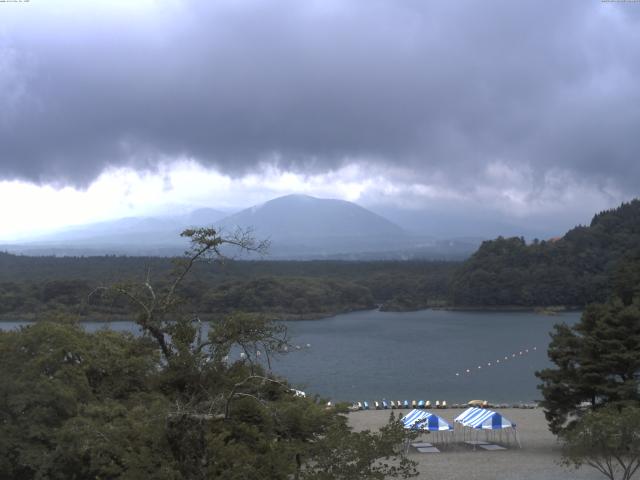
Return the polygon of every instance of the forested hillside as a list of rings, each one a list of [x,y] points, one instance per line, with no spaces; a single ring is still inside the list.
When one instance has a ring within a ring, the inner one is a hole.
[[[610,294],[608,281],[629,259],[638,255],[640,251],[640,200],[634,200],[619,207],[596,214],[589,226],[578,226],[559,239],[548,241],[535,241],[528,246],[522,238],[501,238],[483,243],[477,252],[456,271],[450,287],[450,302],[457,305],[501,306],[505,305],[534,306],[568,305],[581,306],[593,301],[603,301]]]
[[[227,313],[235,309],[270,314],[282,318],[311,318],[356,310],[374,308],[377,304],[391,310],[408,310],[443,304],[446,300],[449,281],[457,264],[453,262],[400,261],[358,262],[336,261],[229,261],[223,264],[200,264],[195,267],[191,276],[182,286],[184,296],[201,315]],[[108,319],[127,314],[126,304],[120,300],[89,295],[97,287],[119,282],[140,281],[149,270],[152,278],[164,278],[172,267],[172,260],[155,257],[28,257],[0,253],[0,313],[4,318],[35,317],[47,311],[65,311],[85,317]]]

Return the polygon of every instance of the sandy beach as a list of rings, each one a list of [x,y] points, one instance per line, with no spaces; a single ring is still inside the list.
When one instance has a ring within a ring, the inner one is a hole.
[[[513,480],[594,480],[603,478],[598,472],[588,466],[578,470],[560,465],[560,449],[555,437],[548,430],[542,409],[508,409],[495,409],[517,424],[522,449],[512,443],[506,450],[492,451],[476,450],[458,441],[442,448],[440,453],[423,454],[417,452],[415,448],[410,448],[408,457],[418,462],[419,478],[479,480],[492,480],[496,479]],[[409,410],[372,410],[349,413],[349,424],[357,431],[368,429],[375,430],[386,423],[391,412],[407,414]],[[452,424],[453,420],[463,410],[457,409],[431,410]],[[431,442],[434,435],[424,434],[415,441]]]

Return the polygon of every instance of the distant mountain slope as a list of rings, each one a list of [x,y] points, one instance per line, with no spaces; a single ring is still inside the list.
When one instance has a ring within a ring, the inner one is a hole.
[[[640,255],[640,200],[636,199],[617,208],[596,214],[588,227],[580,226],[571,230],[562,238],[539,242],[527,245],[522,238],[501,238],[483,243],[476,253],[471,256],[456,273],[451,285],[451,298],[453,303],[459,305],[513,305],[528,306],[573,305],[580,306],[593,301],[602,301],[608,296],[614,274],[631,258]]]
[[[218,223],[227,231],[232,231],[237,228],[252,228],[256,238],[267,238],[271,240],[270,256],[274,258],[331,258],[337,255],[364,254],[368,252],[393,252],[396,257],[399,251],[410,246],[413,240],[399,227],[386,219],[362,207],[347,201],[331,199],[322,199],[304,195],[287,195],[244,210],[222,220]]]
[[[223,219],[220,223],[228,228],[252,226],[256,234],[275,238],[313,239],[323,237],[366,237],[370,236],[387,237],[405,235],[404,231],[392,222],[356,204],[342,200],[317,198],[305,195],[287,195],[241,211]]]
[[[517,221],[488,217],[471,208],[462,208],[458,206],[445,207],[439,206],[432,208],[427,206],[419,210],[405,209],[392,205],[379,205],[370,209],[393,222],[410,233],[440,238],[480,237],[484,239],[495,238],[500,235],[505,237],[516,236],[523,236],[528,239],[541,238],[547,238],[566,230],[573,225],[562,225],[563,221],[551,222],[548,219],[541,225],[538,219],[532,221],[531,217]]]
[[[171,255],[179,254],[185,243],[179,236],[184,229],[194,226],[213,225],[226,214],[220,211],[208,208],[201,208],[184,215],[156,217],[129,217],[70,228],[42,236],[18,246],[4,245],[7,250],[22,253],[46,254],[97,255],[108,253],[151,254],[160,254],[164,251]]]

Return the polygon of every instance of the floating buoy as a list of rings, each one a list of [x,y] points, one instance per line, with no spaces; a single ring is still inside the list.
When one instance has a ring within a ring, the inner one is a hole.
[[[529,353],[530,349],[527,348],[516,352],[511,354],[511,356],[508,355],[504,356],[503,361],[509,360],[507,359],[511,358],[515,358],[518,356],[523,356]],[[487,362],[485,367],[490,367],[499,365],[501,363],[501,359],[497,359],[493,362]],[[471,373],[471,369],[467,368],[462,372],[467,374]],[[483,365],[478,365],[475,369],[482,369]],[[537,347],[533,346],[535,347],[531,347],[531,351],[537,350]],[[460,372],[456,372],[455,376],[460,377]]]

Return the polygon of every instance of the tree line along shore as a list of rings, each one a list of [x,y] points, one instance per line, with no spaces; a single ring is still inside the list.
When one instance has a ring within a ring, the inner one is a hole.
[[[620,280],[628,277],[630,267],[640,255],[640,200],[634,200],[617,208],[596,214],[589,226],[578,226],[557,239],[527,241],[518,237],[496,239],[484,242],[470,258],[463,262],[417,260],[400,261],[229,261],[220,266],[199,265],[181,287],[183,296],[191,303],[190,307],[204,316],[223,314],[236,310],[265,314],[284,319],[320,318],[346,312],[378,308],[387,311],[407,311],[431,308],[541,309],[542,313],[551,313],[558,308],[580,308],[590,303],[604,301]],[[50,311],[57,311],[94,319],[116,319],[127,312],[123,299],[92,295],[96,288],[116,282],[138,281],[148,272],[161,277],[171,270],[174,261],[168,258],[104,256],[96,257],[31,257],[0,253],[0,319],[29,319]]]

